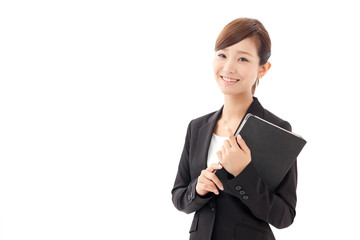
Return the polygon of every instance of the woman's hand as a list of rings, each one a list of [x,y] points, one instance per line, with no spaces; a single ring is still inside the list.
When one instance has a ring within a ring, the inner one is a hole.
[[[201,175],[199,176],[197,181],[196,190],[197,194],[201,196],[205,196],[207,193],[212,192],[217,195],[219,194],[217,187],[222,190],[224,190],[222,183],[214,173],[214,171],[222,168],[223,167],[219,164],[214,163],[211,165],[206,169],[201,171]]]
[[[239,134],[236,140],[232,132],[228,127],[227,130],[229,140],[225,140],[221,150],[216,153],[222,166],[231,174],[235,177],[242,172],[251,161],[251,153],[245,142]]]

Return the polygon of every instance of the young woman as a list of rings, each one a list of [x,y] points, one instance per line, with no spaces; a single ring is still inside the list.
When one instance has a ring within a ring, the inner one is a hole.
[[[251,113],[288,130],[292,130],[290,124],[263,108],[258,99],[253,96],[258,82],[267,72],[271,66],[268,60],[271,54],[271,42],[268,34],[262,23],[255,19],[239,18],[231,22],[223,29],[218,38],[215,45],[214,72],[216,81],[221,91],[224,95],[224,105],[220,110],[193,120],[189,124],[176,178],[172,192],[172,200],[176,208],[187,213],[195,212],[190,231],[190,239],[205,240],[214,240],[241,239],[246,240],[269,239],[275,239],[269,224],[279,228],[285,228],[292,224],[295,216],[297,175],[297,168],[296,161],[275,191],[270,191],[259,176],[251,161],[251,150],[240,136],[235,139],[233,134],[239,124],[247,113]],[[229,173],[231,190],[238,198],[223,192],[223,185],[213,171],[223,168]]]

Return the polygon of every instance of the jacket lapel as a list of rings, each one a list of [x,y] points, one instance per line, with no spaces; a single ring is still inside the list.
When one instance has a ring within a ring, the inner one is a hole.
[[[202,170],[207,168],[207,164],[208,152],[211,140],[217,121],[220,117],[222,113],[223,107],[213,114],[203,126],[199,129],[197,142],[196,147],[196,159],[198,159],[196,168],[198,170],[196,174],[199,174]],[[245,115],[248,113],[251,113],[258,116],[262,118],[264,117],[264,109],[256,97],[254,97],[252,103],[248,109]]]
[[[244,116],[239,125],[241,124],[247,114],[250,113],[255,115],[261,118],[264,118],[264,109],[256,97],[253,97],[253,102],[252,102]]]
[[[216,125],[217,121],[220,117],[221,116],[223,107],[221,107],[221,109],[214,113],[209,119],[206,124],[202,126],[199,130],[198,138],[197,141],[198,157],[200,166],[199,166],[201,170],[207,168],[207,165],[208,151],[213,133]]]

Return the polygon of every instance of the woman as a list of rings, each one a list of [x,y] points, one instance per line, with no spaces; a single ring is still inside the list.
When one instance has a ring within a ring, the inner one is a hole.
[[[172,193],[172,199],[176,208],[187,213],[195,212],[190,231],[190,239],[219,239],[223,240],[232,239],[275,239],[269,224],[279,228],[284,228],[291,225],[295,216],[297,175],[297,167],[295,163],[284,178],[279,186],[274,191],[270,191],[259,176],[251,161],[251,151],[240,136],[235,139],[233,133],[246,114],[251,113],[288,130],[292,130],[290,124],[263,108],[258,99],[253,96],[258,82],[267,72],[271,66],[268,60],[271,54],[271,44],[269,36],[262,23],[255,19],[239,18],[229,23],[222,31],[217,39],[215,48],[214,71],[216,81],[221,91],[224,95],[224,106],[219,110],[191,121],[188,127],[185,143]],[[222,192],[223,187],[221,182],[213,172],[224,167],[230,177],[229,183],[235,196]]]

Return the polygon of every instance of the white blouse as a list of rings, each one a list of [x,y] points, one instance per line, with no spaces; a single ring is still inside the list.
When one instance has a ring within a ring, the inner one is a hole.
[[[213,133],[211,141],[208,152],[207,165],[207,167],[214,163],[219,163],[219,160],[216,153],[220,150],[223,145],[224,141],[228,139],[228,137],[224,137],[218,136]]]

